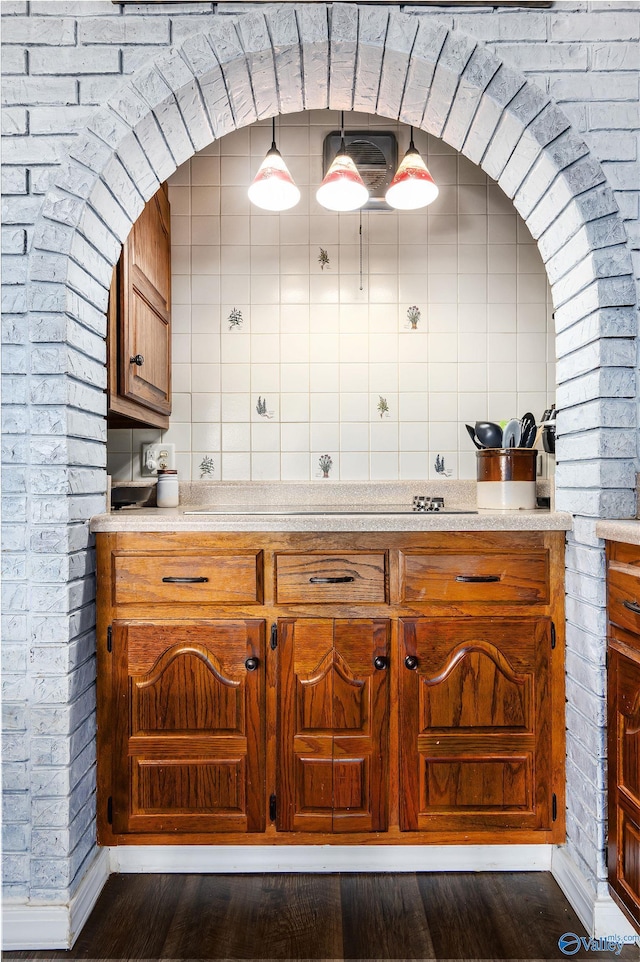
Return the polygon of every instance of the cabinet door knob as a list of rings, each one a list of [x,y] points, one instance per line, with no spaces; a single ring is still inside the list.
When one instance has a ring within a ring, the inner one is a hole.
[[[144,356],[140,354],[135,355],[130,357],[130,363],[140,367],[144,364]]]
[[[410,670],[414,670],[417,669],[419,663],[418,658],[414,655],[407,655],[404,660],[405,667]]]
[[[249,657],[245,662],[245,668],[250,672],[254,671],[258,668],[259,664],[259,659],[256,657]]]
[[[377,656],[374,660],[374,667],[378,670],[385,670],[388,666],[388,658],[384,656]]]
[[[622,602],[624,607],[636,614],[640,614],[640,604],[636,602],[626,601],[626,600]]]

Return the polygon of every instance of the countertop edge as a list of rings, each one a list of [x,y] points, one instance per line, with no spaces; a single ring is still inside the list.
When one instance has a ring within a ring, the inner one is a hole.
[[[630,519],[626,520],[604,520],[596,523],[596,535],[604,540],[615,541],[631,544],[640,545],[640,520],[636,519]]]
[[[94,516],[89,523],[92,533],[109,532],[275,532],[354,532],[483,531],[572,530],[572,516],[566,512],[532,511],[483,511],[477,514],[410,516],[381,515],[369,516],[344,514],[339,516],[325,515],[304,516],[270,515],[266,517],[254,516],[240,521],[237,516],[225,515],[204,518],[184,515],[184,509],[138,509],[134,512],[113,512]]]

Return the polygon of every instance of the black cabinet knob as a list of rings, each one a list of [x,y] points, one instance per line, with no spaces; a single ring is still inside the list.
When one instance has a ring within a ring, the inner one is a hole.
[[[249,657],[245,662],[245,668],[249,671],[254,671],[258,668],[259,664],[259,659],[255,657]]]
[[[377,656],[374,660],[374,667],[378,670],[385,670],[388,666],[388,661],[387,657],[383,656]]]
[[[144,364],[144,356],[140,354],[135,355],[130,357],[130,363],[140,367]]]
[[[417,669],[419,663],[418,658],[414,655],[407,655],[404,661],[405,667],[410,670],[414,670]]]

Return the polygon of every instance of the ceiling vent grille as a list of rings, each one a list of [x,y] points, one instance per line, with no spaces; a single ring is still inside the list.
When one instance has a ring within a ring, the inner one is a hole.
[[[344,135],[346,151],[356,165],[364,183],[370,194],[368,202],[363,206],[362,210],[391,210],[384,200],[385,193],[392,180],[397,168],[397,138],[392,132],[350,131]],[[341,131],[333,131],[324,139],[323,160],[323,177],[340,148],[341,138]]]

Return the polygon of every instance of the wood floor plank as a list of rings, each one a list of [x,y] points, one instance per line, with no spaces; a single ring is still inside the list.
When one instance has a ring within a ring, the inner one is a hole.
[[[147,960],[153,962],[184,960],[253,959],[337,960],[414,959],[463,960],[562,960],[557,938],[568,931],[584,937],[585,931],[550,873],[348,874],[271,874],[257,875],[111,875],[81,935],[71,951],[28,951],[3,953],[3,962],[50,960]],[[619,953],[579,950],[572,959],[639,961],[638,947],[628,946]]]
[[[341,879],[344,959],[435,959],[429,930],[415,874],[359,873],[355,874],[344,874]]]

